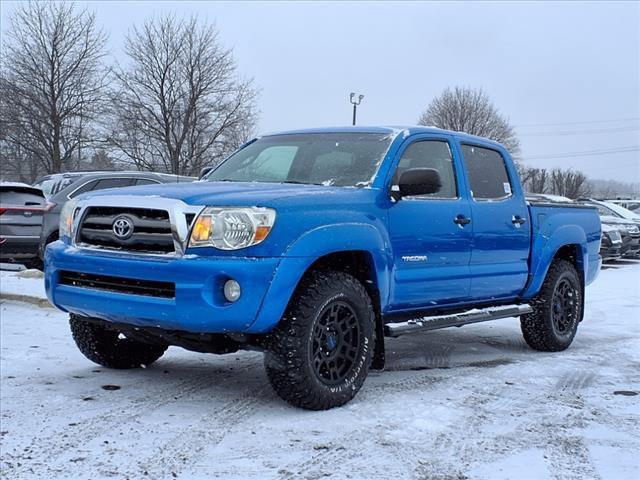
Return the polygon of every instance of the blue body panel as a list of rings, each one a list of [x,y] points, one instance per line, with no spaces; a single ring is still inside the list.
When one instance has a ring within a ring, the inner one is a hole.
[[[566,245],[579,245],[577,261],[582,271],[585,286],[591,284],[596,278],[600,270],[601,260],[599,254],[601,231],[600,218],[590,209],[530,205],[530,213],[533,233],[532,244],[532,254],[530,262],[531,281],[520,297],[527,299],[533,297],[541,287],[552,259],[558,250]]]
[[[527,205],[514,166],[507,152],[499,144],[479,138],[430,127],[343,128],[306,130],[284,133],[368,132],[387,133],[394,138],[369,188],[358,188],[268,183],[203,182],[143,186],[117,190],[118,196],[175,198],[191,206],[256,206],[274,208],[278,216],[269,237],[259,245],[236,251],[223,251],[212,248],[187,249],[184,256],[161,257],[75,248],[64,238],[47,247],[45,283],[50,302],[66,311],[116,322],[194,332],[265,333],[275,328],[304,272],[321,256],[344,251],[364,251],[370,260],[383,314],[400,313],[443,307],[472,305],[489,300],[527,300],[538,292],[555,253],[564,245],[577,245],[585,284],[592,282],[599,269],[600,223],[595,209]],[[405,199],[394,203],[387,192],[401,154],[412,142],[421,140],[443,140],[449,143],[457,173],[456,180],[459,194],[457,199]],[[512,196],[500,202],[476,202],[471,197],[460,149],[460,141],[498,150],[506,160],[512,185]],[[61,285],[57,280],[61,270],[176,283],[175,299],[155,298]],[[237,303],[227,303],[222,296],[222,284],[231,277],[241,284],[242,294]],[[452,221],[458,214],[474,218],[472,224],[462,227]],[[512,214],[524,217],[528,222],[520,228],[511,223]],[[87,199],[111,196],[116,191],[98,191]]]

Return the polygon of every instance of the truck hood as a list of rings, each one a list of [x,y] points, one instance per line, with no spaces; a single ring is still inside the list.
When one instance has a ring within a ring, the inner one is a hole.
[[[151,185],[103,190],[82,195],[82,199],[87,199],[115,195],[119,196],[128,195],[139,197],[157,197],[177,199],[191,205],[234,206],[264,206],[277,205],[287,201],[290,197],[306,197],[345,196],[361,190],[363,188],[326,186],[318,185],[248,182],[194,182],[189,183]]]

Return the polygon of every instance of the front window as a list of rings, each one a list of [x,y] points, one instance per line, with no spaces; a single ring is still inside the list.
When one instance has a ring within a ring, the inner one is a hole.
[[[447,142],[438,140],[429,140],[427,141],[418,141],[413,143],[406,149],[401,158],[396,171],[396,177],[399,181],[400,176],[405,170],[415,168],[424,168],[435,169],[439,174],[442,186],[438,192],[432,194],[420,195],[424,198],[445,198],[452,199],[457,198],[457,192],[456,179],[451,151]]]
[[[387,134],[361,133],[335,133],[319,134],[308,134],[277,135],[260,138],[231,156],[217,168],[204,178],[208,181],[295,183],[343,186],[366,186],[370,184],[394,136]]]

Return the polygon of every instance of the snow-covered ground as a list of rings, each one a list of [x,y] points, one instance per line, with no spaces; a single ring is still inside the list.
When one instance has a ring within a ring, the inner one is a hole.
[[[0,273],[0,293],[14,300],[1,300],[0,428],[1,478],[40,478],[133,478],[315,479],[320,477],[363,479],[640,479],[640,312],[640,263],[627,261],[603,271],[587,292],[586,317],[570,350],[544,354],[526,348],[516,320],[511,319],[434,332],[388,341],[388,369],[371,373],[359,395],[348,406],[320,413],[293,409],[279,400],[268,385],[259,353],[247,352],[223,356],[196,354],[172,347],[160,361],[145,370],[111,371],[88,362],[76,349],[69,333],[65,315],[53,309],[17,301],[15,295],[42,295],[41,279],[28,272]]]

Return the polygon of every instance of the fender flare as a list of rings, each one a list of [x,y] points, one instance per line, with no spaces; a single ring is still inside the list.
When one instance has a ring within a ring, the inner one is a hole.
[[[344,223],[320,226],[305,233],[289,246],[277,268],[254,321],[246,332],[253,333],[266,333],[276,326],[283,314],[299,282],[310,266],[320,258],[330,254],[348,251],[364,251],[370,254],[373,260],[377,284],[380,294],[380,304],[385,304],[389,295],[390,267],[388,254],[389,242],[373,224],[363,223]],[[335,238],[341,238],[341,248],[336,250]]]
[[[536,295],[539,291],[546,277],[549,268],[555,256],[561,248],[570,245],[577,245],[577,256],[576,260],[585,286],[588,275],[588,262],[584,260],[588,258],[587,241],[586,234],[579,226],[573,225],[566,225],[557,228],[553,233],[551,237],[546,238],[542,235],[537,235],[532,244],[532,251],[540,251],[539,255],[531,262],[531,281],[522,294],[522,299],[528,299]]]

